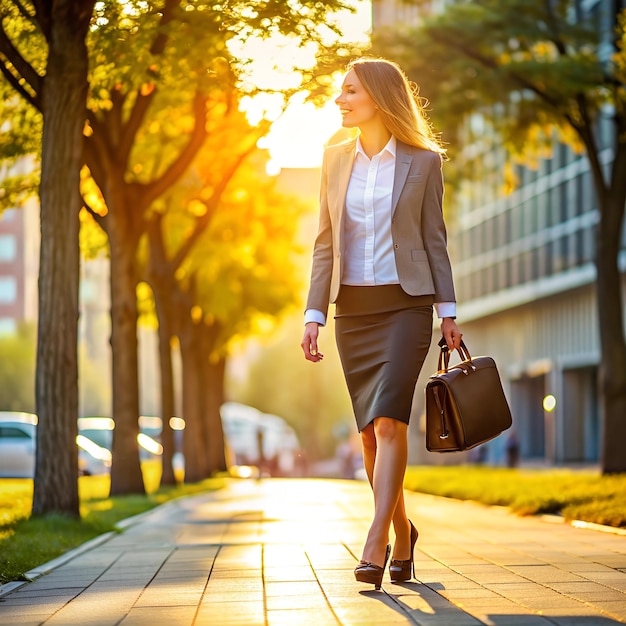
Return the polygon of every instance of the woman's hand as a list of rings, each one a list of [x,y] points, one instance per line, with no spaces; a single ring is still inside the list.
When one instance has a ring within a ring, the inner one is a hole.
[[[305,326],[304,334],[301,345],[306,359],[313,362],[320,362],[323,358],[323,354],[318,351],[317,341],[319,329],[319,324],[315,322],[308,322]]]
[[[462,337],[462,334],[454,319],[450,317],[444,317],[441,322],[441,332],[451,353],[455,349],[459,349]]]

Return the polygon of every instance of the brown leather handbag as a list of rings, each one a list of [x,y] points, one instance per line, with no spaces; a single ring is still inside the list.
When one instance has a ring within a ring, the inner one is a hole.
[[[512,420],[510,409],[505,396],[495,362],[491,357],[483,356],[472,358],[464,342],[461,342],[460,354],[463,361],[456,365],[449,367],[450,354],[443,338],[438,344],[441,348],[438,361],[437,373],[431,376],[426,386],[426,446],[429,451],[440,452],[462,451],[472,448],[496,437],[511,426]]]

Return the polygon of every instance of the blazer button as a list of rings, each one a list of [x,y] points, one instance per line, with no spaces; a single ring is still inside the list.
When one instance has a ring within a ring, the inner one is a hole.
[[[394,248],[397,249],[399,249],[399,245],[398,244],[394,244]]]

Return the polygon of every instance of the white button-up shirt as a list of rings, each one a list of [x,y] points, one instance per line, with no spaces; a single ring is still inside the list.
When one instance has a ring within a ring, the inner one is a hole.
[[[395,168],[396,139],[392,136],[386,146],[370,160],[363,150],[359,138],[357,138],[356,153],[345,202],[345,256],[341,282],[344,284],[365,286],[374,285],[398,284],[399,280],[396,268],[391,231],[392,194]]]
[[[349,285],[366,286],[392,284],[400,284],[396,268],[391,229],[392,194],[394,181],[396,153],[396,139],[392,136],[384,148],[370,159],[363,150],[360,140],[357,136],[355,158],[345,201],[344,262],[341,283]],[[438,317],[455,317],[457,304],[453,303],[434,303]],[[305,323],[313,321],[322,324],[326,324],[326,318],[323,312],[310,309],[305,312]]]

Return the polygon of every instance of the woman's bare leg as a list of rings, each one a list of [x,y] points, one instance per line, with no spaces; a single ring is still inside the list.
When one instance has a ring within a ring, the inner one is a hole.
[[[399,494],[397,503],[392,520],[396,538],[392,558],[405,560],[410,557],[410,527],[405,508],[404,494],[402,488]],[[364,468],[371,486],[373,487],[373,480],[374,468],[376,457],[376,440],[373,421],[361,432]]]
[[[390,526],[392,522],[401,534],[407,534],[405,546],[409,547],[408,531],[409,527],[404,510],[404,501],[401,496],[407,460],[407,425],[400,421],[384,417],[378,417],[361,432],[363,447],[364,465],[374,493],[375,514],[367,539],[362,560],[379,565],[383,564]],[[395,554],[396,559],[403,555]]]
[[[370,422],[360,433],[361,437],[364,467],[370,484],[373,489],[373,477],[376,454],[376,439],[374,429],[374,423]]]

